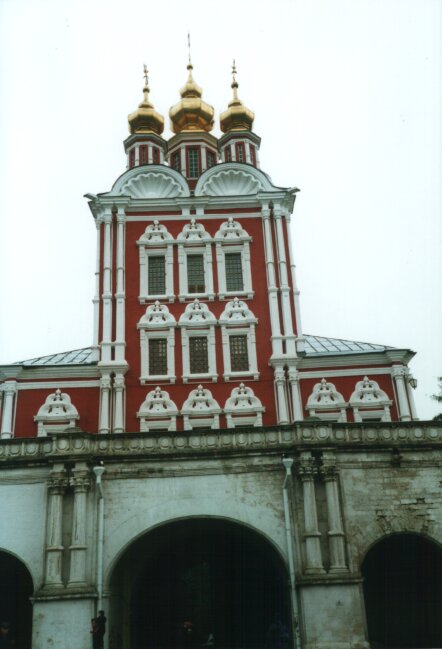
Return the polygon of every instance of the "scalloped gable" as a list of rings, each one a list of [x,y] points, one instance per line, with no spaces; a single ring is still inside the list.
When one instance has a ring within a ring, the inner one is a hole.
[[[199,179],[195,189],[195,196],[229,196],[252,195],[256,194],[261,191],[281,190],[272,185],[267,175],[254,167],[242,164],[232,163],[224,163],[215,166],[206,171]]]
[[[159,166],[146,166],[136,167],[126,172],[116,181],[108,195],[121,195],[130,196],[133,198],[162,198],[185,197],[191,195],[186,181],[178,172],[163,165]]]

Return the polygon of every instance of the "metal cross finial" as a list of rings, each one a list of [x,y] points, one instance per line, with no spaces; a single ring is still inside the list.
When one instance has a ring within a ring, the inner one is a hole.
[[[146,64],[144,64],[143,69],[143,74],[145,81],[145,85],[147,88],[148,84],[148,72]]]
[[[190,33],[188,30],[188,62],[190,66],[191,64],[191,46]]]
[[[237,71],[235,59],[233,59],[232,70],[233,83],[234,82],[236,82],[236,77]]]

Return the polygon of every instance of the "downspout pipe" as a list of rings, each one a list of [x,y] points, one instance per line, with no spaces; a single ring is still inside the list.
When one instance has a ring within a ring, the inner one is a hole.
[[[283,493],[283,500],[285,525],[287,549],[289,568],[290,591],[292,611],[292,629],[293,645],[294,649],[301,649],[301,642],[299,628],[299,622],[298,607],[296,587],[295,559],[293,541],[293,531],[290,512],[290,506],[288,490],[288,486],[292,478],[292,468],[294,460],[292,458],[282,457],[282,463],[285,469],[286,473],[282,489]]]
[[[103,579],[104,537],[104,496],[102,486],[102,476],[105,470],[104,466],[101,464],[93,467],[93,471],[95,475],[98,495],[98,523],[97,546],[97,577],[96,575],[98,597],[97,606],[97,611],[103,610]]]

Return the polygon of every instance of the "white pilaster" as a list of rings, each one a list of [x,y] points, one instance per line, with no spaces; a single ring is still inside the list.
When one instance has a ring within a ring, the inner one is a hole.
[[[116,292],[115,296],[116,302],[116,328],[115,351],[115,361],[124,361],[125,357],[125,224],[126,218],[125,211],[123,206],[119,206],[117,216],[117,264],[116,287]]]
[[[262,207],[262,213],[264,234],[265,252],[265,260],[267,272],[268,291],[269,301],[269,309],[272,337],[272,350],[273,354],[282,355],[282,345],[278,301],[278,293],[276,285],[275,269],[272,238],[270,222],[270,210],[266,207]]]
[[[325,484],[329,533],[328,534],[330,557],[330,573],[347,572],[346,558],[345,553],[345,536],[343,528],[339,492],[338,473],[334,454],[330,452],[324,452],[322,456],[322,465],[320,471]]]
[[[318,524],[316,502],[314,478],[316,474],[316,469],[313,457],[310,452],[302,452],[300,463],[298,467],[298,473],[302,481],[305,530],[304,536],[305,540],[305,574],[316,574],[324,572],[320,543],[320,533],[318,529]]]
[[[77,462],[72,472],[70,483],[74,490],[73,524],[72,529],[72,538],[70,548],[70,568],[68,588],[82,587],[86,586],[87,581],[86,576],[86,565],[87,543],[86,534],[87,512],[87,492],[90,486],[90,482],[89,471],[86,462]]]
[[[276,247],[278,255],[278,262],[281,293],[281,302],[284,332],[286,339],[286,353],[291,356],[296,356],[296,347],[295,343],[293,323],[291,307],[290,292],[291,292],[288,280],[287,264],[285,246],[285,240],[282,221],[282,209],[274,207],[274,215],[276,230]]]
[[[303,338],[301,314],[300,301],[300,291],[297,284],[296,267],[293,257],[293,249],[292,242],[290,238],[290,228],[291,216],[287,211],[285,215],[287,227],[287,235],[288,239],[287,243],[288,247],[290,268],[292,282],[295,313],[295,320],[297,340],[297,352],[304,351],[304,342]]]
[[[392,369],[392,373],[395,383],[396,387],[396,391],[398,399],[398,404],[399,416],[401,421],[411,421],[411,416],[408,401],[406,388],[405,383],[406,368],[402,365],[395,365]]]
[[[14,401],[17,393],[17,382],[12,380],[4,383],[2,387],[2,391],[4,396],[3,401],[2,419],[1,428],[1,439],[13,438]]]
[[[64,547],[62,543],[63,498],[68,482],[65,469],[63,464],[56,464],[51,472],[48,484],[48,514],[46,542],[45,588],[63,588],[62,571],[62,559]]]
[[[278,424],[284,425],[289,423],[288,405],[287,402],[286,387],[285,374],[284,369],[280,367],[276,367],[274,371],[275,379],[275,384],[277,400]]]
[[[299,376],[299,371],[295,368],[292,367],[288,369],[288,377],[290,385],[292,402],[293,414],[293,421],[302,421],[304,418],[301,395],[300,389]]]
[[[99,430],[99,434],[106,434],[110,433],[110,396],[111,382],[109,373],[104,373],[100,380],[100,407]]]
[[[124,387],[125,383],[123,374],[116,374],[113,387],[114,391],[114,397],[115,409],[114,420],[113,433],[120,433],[124,432]]]
[[[102,341],[101,346],[102,351],[101,356],[102,361],[111,361],[112,333],[112,284],[111,280],[112,266],[112,215],[111,208],[107,207],[104,216],[104,247],[103,270],[103,291],[102,295],[103,307]]]
[[[93,345],[98,347],[99,341],[99,322],[100,300],[100,267],[101,259],[100,261],[101,253],[101,220],[97,219],[96,224],[97,234],[95,280],[95,291],[93,301]]]
[[[411,412],[411,416],[413,420],[419,420],[419,418],[416,409],[413,391],[413,389],[410,383],[410,379],[411,375],[410,371],[408,371],[405,376],[406,386],[407,390],[408,400]]]

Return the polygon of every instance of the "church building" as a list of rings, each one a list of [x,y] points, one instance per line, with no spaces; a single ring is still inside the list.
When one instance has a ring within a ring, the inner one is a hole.
[[[107,192],[86,195],[97,234],[92,346],[0,366],[0,488],[3,524],[0,530],[0,617],[9,622],[20,649],[86,649],[91,646],[90,620],[102,609],[108,618],[104,645],[112,649],[181,649],[185,646],[226,649],[307,648],[442,647],[442,627],[438,610],[442,602],[442,500],[437,477],[441,464],[442,424],[418,420],[413,398],[414,379],[407,366],[415,352],[385,345],[304,334],[290,226],[298,188],[279,187],[261,167],[260,138],[253,130],[254,114],[239,97],[236,70],[233,66],[232,98],[219,117],[220,137],[214,135],[215,109],[204,101],[189,59],[187,79],[169,113],[172,137],[164,139],[164,120],[151,101],[146,69],[142,103],[128,117],[129,135],[124,142],[126,168]],[[426,603],[404,617],[403,612],[420,591]]]

